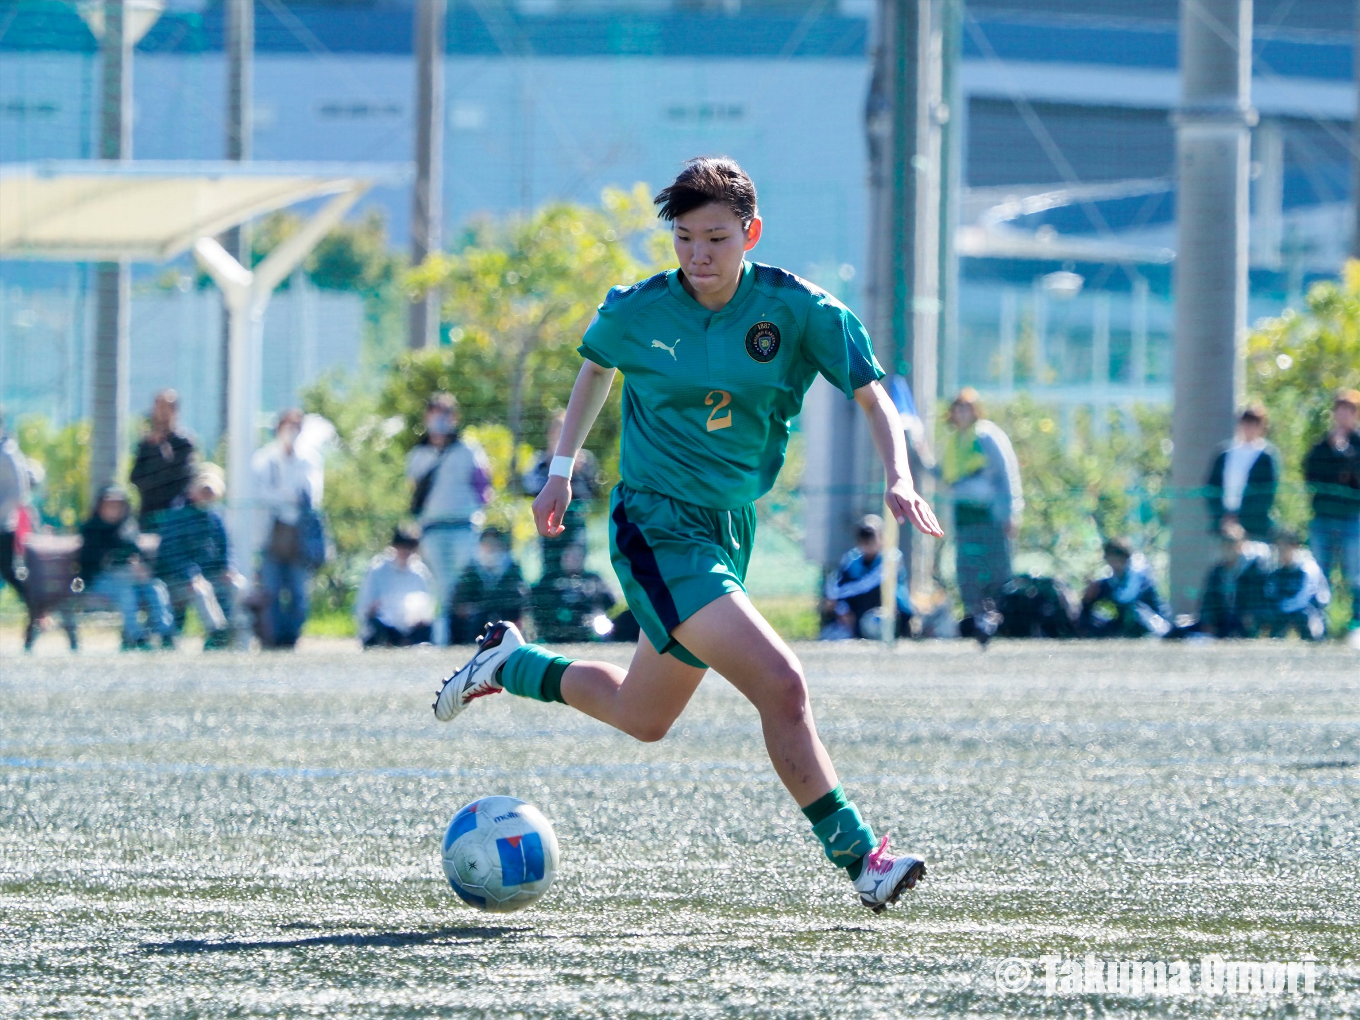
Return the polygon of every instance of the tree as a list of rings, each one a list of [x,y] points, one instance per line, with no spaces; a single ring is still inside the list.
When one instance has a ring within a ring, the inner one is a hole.
[[[1264,403],[1272,418],[1271,438],[1281,451],[1283,480],[1277,499],[1277,515],[1283,526],[1303,531],[1311,518],[1311,506],[1302,476],[1302,462],[1308,450],[1329,429],[1332,400],[1337,389],[1360,387],[1360,261],[1349,260],[1340,279],[1318,282],[1308,291],[1302,312],[1289,308],[1279,317],[1260,320],[1247,340],[1248,392]]]
[[[1027,557],[1039,559],[1020,566],[1080,583],[1100,568],[1102,543],[1109,538],[1132,537],[1140,550],[1159,561],[1168,539],[1169,500],[1166,493],[1170,464],[1170,417],[1167,409],[1136,406],[1128,417],[1110,408],[1096,413],[1084,407],[1073,412],[1064,430],[1060,410],[1020,395],[992,416],[1012,440],[1020,467],[1025,506],[1017,545]],[[1094,413],[1105,415],[1098,423]]]
[[[408,279],[413,292],[439,291],[446,320],[454,324],[451,347],[414,353],[403,360],[388,391],[392,406],[417,424],[418,404],[435,388],[447,388],[460,398],[466,421],[504,423],[511,431],[511,475],[518,474],[518,452],[528,421],[539,426],[553,409],[564,407],[580,362],[574,350],[597,305],[611,286],[633,282],[646,274],[655,258],[656,219],[647,188],[639,183],[630,191],[606,189],[599,209],[554,202],[527,217],[473,225],[458,251],[432,254]],[[601,430],[591,437],[601,447],[617,437],[617,396]]]
[[[43,466],[44,480],[35,501],[43,524],[69,529],[73,528],[88,514],[87,497],[89,487],[91,426],[87,420],[77,421],[56,429],[45,417],[33,416],[19,421],[16,437],[24,456]]]

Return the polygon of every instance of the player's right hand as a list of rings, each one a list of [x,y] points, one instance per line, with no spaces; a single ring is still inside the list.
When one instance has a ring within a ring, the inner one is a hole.
[[[540,535],[548,537],[555,537],[563,533],[563,518],[572,498],[570,480],[559,476],[550,476],[542,489],[533,502],[532,509],[537,529]]]

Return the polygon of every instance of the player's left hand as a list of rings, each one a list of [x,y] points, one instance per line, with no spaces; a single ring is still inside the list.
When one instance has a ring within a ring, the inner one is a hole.
[[[923,497],[909,484],[900,482],[890,487],[885,496],[885,502],[889,511],[901,525],[909,521],[922,533],[938,538],[943,537],[943,531],[932,509]]]
[[[540,535],[548,537],[556,537],[564,533],[563,518],[573,496],[569,479],[558,476],[550,476],[540,492],[533,502],[532,509],[537,529]]]

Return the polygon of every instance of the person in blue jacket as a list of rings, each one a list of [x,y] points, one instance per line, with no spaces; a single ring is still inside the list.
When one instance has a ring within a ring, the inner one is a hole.
[[[823,626],[821,636],[823,640],[858,638],[877,640],[882,636],[882,582],[884,559],[882,552],[882,518],[871,514],[863,518],[857,530],[856,545],[843,556],[835,573],[827,577],[822,608]],[[904,573],[899,569],[897,583],[897,636],[908,636],[912,611]]]
[[[1104,544],[1104,558],[1109,569],[1108,575],[1090,583],[1084,594],[1078,630],[1085,636],[1097,638],[1114,637],[1139,637],[1150,633],[1162,637],[1171,631],[1171,609],[1157,589],[1144,558],[1135,555],[1128,541],[1124,539],[1111,539]]]

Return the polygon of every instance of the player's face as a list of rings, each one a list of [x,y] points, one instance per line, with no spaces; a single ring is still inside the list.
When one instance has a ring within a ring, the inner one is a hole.
[[[745,252],[754,247],[761,234],[761,220],[757,216],[746,228],[730,206],[712,202],[676,218],[673,224],[673,242],[679,264],[696,295],[702,297],[731,296],[738,284]]]

